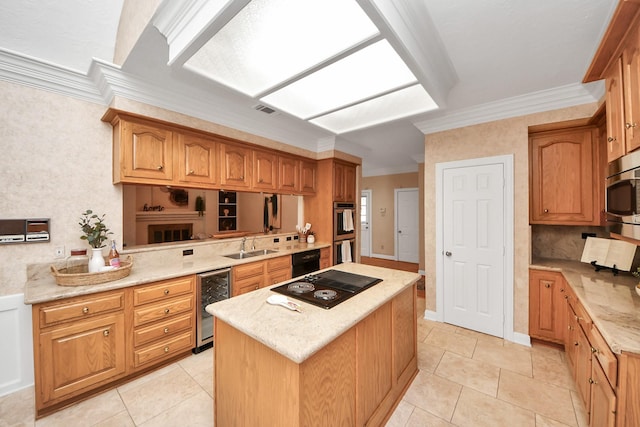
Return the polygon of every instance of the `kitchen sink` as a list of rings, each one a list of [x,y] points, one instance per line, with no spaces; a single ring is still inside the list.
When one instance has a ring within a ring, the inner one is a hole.
[[[223,256],[234,259],[241,259],[270,254],[278,252],[276,251],[278,250],[264,249],[262,250],[257,250],[246,252],[240,252],[232,254],[226,255]]]

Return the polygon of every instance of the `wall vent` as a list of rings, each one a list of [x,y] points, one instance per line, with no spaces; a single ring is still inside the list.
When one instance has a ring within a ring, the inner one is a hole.
[[[262,112],[269,115],[276,114],[277,114],[277,111],[276,110],[272,108],[261,104],[258,104],[253,107],[253,108],[258,111]]]

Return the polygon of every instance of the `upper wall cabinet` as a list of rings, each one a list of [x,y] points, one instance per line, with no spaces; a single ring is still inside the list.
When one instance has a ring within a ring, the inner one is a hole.
[[[302,160],[300,166],[300,180],[301,192],[304,194],[315,194],[317,187],[317,165],[315,161],[310,161]]]
[[[220,154],[222,162],[221,186],[225,189],[239,190],[251,188],[251,176],[252,154],[250,149],[240,145],[225,143],[220,143]]]
[[[213,141],[191,134],[177,134],[175,142],[176,150],[178,180],[183,183],[215,185],[219,180],[217,144]]]
[[[530,135],[529,141],[530,181],[530,224],[600,225],[600,201],[602,197],[594,188],[600,188],[597,182],[598,171],[601,166],[597,148],[597,130],[594,126],[573,129],[545,132]],[[603,185],[601,191],[605,191]]]
[[[605,79],[606,91],[607,125],[607,160],[611,162],[625,154],[640,148],[640,2],[621,0],[618,5],[612,17],[611,22],[595,55],[584,79],[584,83],[598,80]]]
[[[355,191],[356,193],[356,166],[348,163],[334,162],[334,201],[343,202],[355,202],[356,198]]]
[[[278,156],[279,174],[279,181],[278,190],[282,192],[291,193],[296,193],[300,192],[300,160],[298,159],[286,156]]]
[[[253,188],[270,191],[275,191],[277,187],[278,171],[278,156],[272,152],[268,152],[260,150],[253,150]]]

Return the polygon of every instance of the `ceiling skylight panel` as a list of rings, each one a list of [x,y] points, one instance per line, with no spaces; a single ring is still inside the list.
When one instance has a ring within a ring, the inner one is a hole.
[[[418,84],[338,111],[310,120],[310,122],[337,134],[343,133],[418,114],[439,108],[422,86]]]
[[[377,35],[379,31],[354,0],[253,0],[186,62],[186,67],[250,96],[255,96],[366,40]]]
[[[382,40],[334,63],[263,98],[262,101],[273,106],[278,110],[285,111],[302,119],[306,119],[377,96],[383,93],[409,85],[417,82],[416,78],[396,52],[386,40]]]

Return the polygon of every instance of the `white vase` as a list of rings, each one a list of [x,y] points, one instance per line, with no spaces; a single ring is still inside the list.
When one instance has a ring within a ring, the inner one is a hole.
[[[315,242],[315,238],[314,235],[308,235],[307,238],[307,243],[312,244]]]
[[[90,273],[95,272],[99,272],[105,265],[105,260],[102,252],[102,248],[92,248],[92,256],[88,264],[88,270]]]

